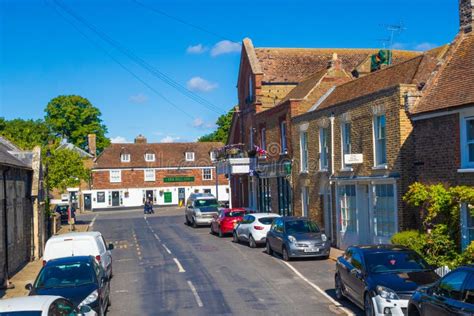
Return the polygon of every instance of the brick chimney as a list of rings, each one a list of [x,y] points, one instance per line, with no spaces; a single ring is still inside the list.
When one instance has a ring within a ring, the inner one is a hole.
[[[147,142],[147,140],[143,135],[139,134],[135,139],[135,141],[134,139],[135,144],[146,144]]]
[[[88,145],[89,153],[95,157],[96,155],[96,134],[88,134]]]
[[[474,0],[459,0],[459,4],[460,26],[460,31],[465,33],[469,33],[472,32],[474,25]]]
[[[328,68],[332,68],[336,70],[342,70],[342,62],[338,57],[337,53],[333,53],[332,58],[328,65]]]

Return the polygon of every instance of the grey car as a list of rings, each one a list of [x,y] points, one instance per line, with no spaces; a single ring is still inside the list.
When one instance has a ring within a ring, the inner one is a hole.
[[[330,243],[325,234],[321,232],[317,224],[313,221],[307,218],[301,217],[281,217],[275,219],[266,237],[266,252],[271,255],[275,252],[280,253],[285,261],[289,261],[293,258],[302,257],[320,257],[326,259],[329,257],[330,249]]]
[[[214,215],[218,215],[218,203],[215,197],[211,194],[195,193],[190,196],[186,204],[185,214],[185,218],[186,224],[193,226],[195,228],[198,226],[210,226]]]

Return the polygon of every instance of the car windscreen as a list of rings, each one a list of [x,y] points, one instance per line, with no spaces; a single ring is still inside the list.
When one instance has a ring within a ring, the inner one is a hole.
[[[277,217],[261,217],[263,218],[259,218],[258,221],[262,224],[267,225],[271,225],[274,220]]]
[[[225,217],[242,217],[246,215],[245,211],[230,211],[225,213]]]
[[[63,206],[58,206],[56,207],[56,211],[59,212],[64,213],[62,212],[67,212],[68,208],[68,206],[66,205],[61,205]]]
[[[52,265],[45,266],[41,271],[36,281],[34,287],[40,289],[73,287],[90,284],[94,284],[96,281],[93,267],[92,267],[91,263],[85,262],[75,262],[77,263],[72,263]]]
[[[431,269],[427,262],[419,255],[415,252],[411,251],[402,251],[396,252],[390,251],[392,252],[383,252],[367,253],[364,255],[365,263],[367,270],[371,273],[386,273],[409,272],[428,270]]]
[[[286,221],[285,224],[285,229],[287,234],[292,235],[290,234],[303,233],[318,233],[320,232],[319,228],[315,222],[307,220],[292,220],[290,221]]]
[[[216,199],[199,199],[201,200],[197,200],[193,203],[195,203],[195,207],[199,208],[214,207],[218,207],[218,204]]]

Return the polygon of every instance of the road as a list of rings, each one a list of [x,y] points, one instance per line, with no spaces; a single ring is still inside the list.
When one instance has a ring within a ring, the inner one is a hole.
[[[356,307],[346,302],[343,306],[331,299],[333,288],[334,262],[330,260],[304,260],[285,263],[280,258],[267,255],[262,248],[251,249],[245,245],[232,243],[231,238],[219,238],[210,234],[208,227],[194,229],[184,224],[184,210],[175,208],[157,209],[157,214],[144,217],[142,210],[122,211],[105,211],[81,216],[81,220],[91,221],[93,230],[102,232],[107,242],[115,245],[113,252],[113,273],[110,315],[295,315],[346,315],[352,312],[361,313]]]

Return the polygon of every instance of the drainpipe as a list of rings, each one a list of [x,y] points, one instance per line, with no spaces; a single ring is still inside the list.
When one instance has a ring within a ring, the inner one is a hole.
[[[331,113],[330,119],[331,129],[331,170],[329,180],[329,200],[331,229],[331,243],[335,245],[336,237],[335,239],[336,236],[332,219],[332,215],[334,208],[335,210],[333,203],[333,186],[334,184],[332,180],[334,176],[335,163],[334,162],[334,124],[335,118],[334,113]]]
[[[5,261],[3,269],[4,269],[4,282],[2,286],[3,289],[9,289],[14,288],[14,285],[9,282],[9,274],[8,263],[9,259],[8,246],[8,234],[7,201],[7,188],[6,177],[7,173],[10,169],[10,167],[5,168],[7,169],[3,169],[3,189],[4,201],[3,206],[4,208],[3,213],[4,223],[3,227],[4,233],[4,245],[5,253],[4,257]]]

